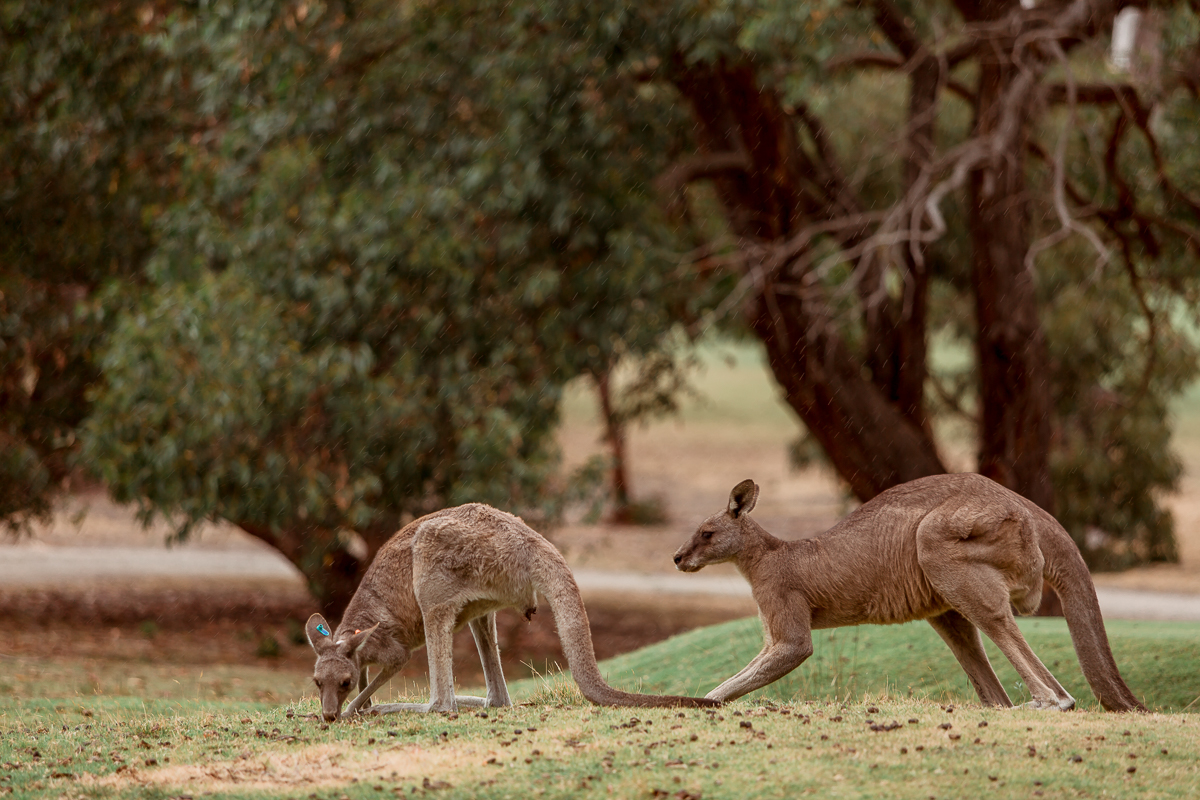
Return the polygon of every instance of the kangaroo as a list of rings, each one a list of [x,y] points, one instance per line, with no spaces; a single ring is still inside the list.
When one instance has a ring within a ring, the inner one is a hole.
[[[732,488],[727,509],[706,519],[673,557],[679,571],[694,572],[709,564],[732,562],[750,584],[764,629],[764,649],[743,669],[706,695],[723,703],[775,681],[800,665],[813,651],[811,630],[863,624],[890,624],[925,618],[952,650],[984,704],[1005,707],[1013,705],[986,657],[979,631],[986,632],[1013,665],[1032,695],[1031,707],[1070,710],[1076,703],[1035,655],[1016,626],[1011,606],[1026,615],[1038,608],[1044,579],[1058,592],[1083,674],[1106,711],[1146,711],[1120,677],[1107,638],[1093,583],[1079,551],[1063,527],[1039,506],[979,474],[950,474],[922,478],[886,490],[820,536],[792,542],[776,539],[750,517],[760,490],[751,479]]]
[[[347,707],[344,717],[369,708],[373,713],[455,711],[458,706],[509,706],[511,702],[501,667],[494,612],[512,606],[532,619],[539,594],[549,600],[570,669],[585,698],[598,705],[647,707],[716,706],[718,702],[703,698],[633,694],[614,689],[604,681],[597,666],[586,611],[574,577],[560,551],[517,517],[483,504],[474,503],[438,511],[407,524],[380,549],[351,600],[335,632],[320,614],[310,616],[305,634],[317,655],[314,673],[325,721],[335,721],[354,684],[360,691]],[[427,645],[430,679],[430,702],[370,705],[370,697],[410,660],[412,653],[423,644]],[[485,698],[454,695],[452,633],[469,625],[482,662],[486,691]],[[368,664],[379,665],[379,670],[368,683]]]

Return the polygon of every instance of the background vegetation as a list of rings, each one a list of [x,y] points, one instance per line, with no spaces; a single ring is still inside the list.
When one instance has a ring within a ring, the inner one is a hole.
[[[583,377],[599,390],[617,457],[627,420],[673,408],[692,341],[708,330],[758,339],[784,398],[804,425],[798,458],[824,458],[861,500],[901,481],[947,469],[945,420],[959,419],[970,433],[976,467],[1056,513],[1096,567],[1175,559],[1172,524],[1159,499],[1179,480],[1167,408],[1196,377],[1200,170],[1197,153],[1200,17],[1193,3],[1143,3],[1136,62],[1120,72],[1107,66],[1113,19],[1132,2],[1065,0],[1025,9],[1018,2],[736,2],[399,4],[253,0],[94,4],[10,0],[0,5],[3,191],[0,195],[0,516],[18,528],[82,475],[100,479],[117,498],[178,519],[180,537],[199,519],[225,518],[277,548],[300,569],[328,613],[342,608],[374,551],[404,519],[444,505],[479,499],[548,518],[583,484],[560,474],[552,441],[564,384]]]

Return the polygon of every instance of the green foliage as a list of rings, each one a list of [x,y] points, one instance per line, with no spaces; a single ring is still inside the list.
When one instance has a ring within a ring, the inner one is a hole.
[[[185,95],[179,71],[152,42],[157,23],[155,6],[129,2],[106,3],[6,2],[0,4],[0,243],[0,519],[19,529],[32,515],[47,514],[51,498],[71,476],[77,428],[88,412],[85,389],[98,378],[93,356],[111,318],[98,310],[94,295],[104,282],[133,276],[152,244],[150,225],[159,205],[174,189],[171,172],[175,162],[166,145],[190,125],[182,108]]]
[[[728,231],[715,198],[690,188],[694,219],[664,220],[653,182],[695,148],[690,115],[671,79],[688,64],[747,63],[792,116],[803,107],[821,121],[867,212],[886,208],[902,194],[905,76],[829,68],[840,55],[891,52],[870,7],[834,2],[558,2],[418,4],[207,0],[178,5],[11,2],[0,6],[3,42],[0,320],[0,517],[12,522],[46,510],[83,438],[83,465],[148,513],[181,513],[181,535],[197,520],[219,516],[250,526],[316,576],[355,530],[373,546],[409,515],[470,499],[554,514],[565,498],[551,438],[563,385],[573,377],[640,368],[618,406],[621,420],[671,411],[685,385],[686,349],[676,348],[679,323],[693,334],[736,306],[737,271],[692,262],[680,252]],[[1118,112],[1081,110],[1069,142],[1067,179],[1106,205],[1124,193],[1175,235],[1144,234],[1131,220],[1118,222],[1134,244],[1124,264],[1114,255],[1102,270],[1078,236],[1039,252],[1035,263],[1049,344],[1057,420],[1052,459],[1059,514],[1095,566],[1174,558],[1170,520],[1158,500],[1179,478],[1165,408],[1196,373],[1196,342],[1186,336],[1197,291],[1190,237],[1200,170],[1195,140],[1200,104],[1177,86],[1138,86],[1159,103],[1146,130],[1121,137],[1112,156],[1130,177],[1126,188],[1105,180],[1094,152]],[[929,250],[932,339],[957,352],[975,351],[969,244],[961,195],[944,201],[950,230]],[[853,267],[826,237],[813,247],[836,326],[852,351],[863,341]],[[932,369],[942,395],[933,407],[973,418],[971,358]],[[1191,8],[1163,6],[1165,55],[1183,64],[1195,51],[1197,16]],[[951,4],[895,3],[917,34],[931,39],[962,24]],[[937,138],[950,148],[968,135],[970,105],[945,92],[936,119]],[[1053,235],[1059,220],[1049,197],[1035,201],[1037,236]],[[1034,138],[1051,145],[1069,119],[1058,109]],[[1071,58],[1087,74],[1103,74],[1095,47]],[[815,131],[796,122],[795,136],[815,147]],[[1035,164],[1029,178],[1048,186],[1049,174]],[[284,547],[283,532],[312,544]],[[952,76],[969,84],[969,64]]]
[[[158,222],[159,246],[147,266],[150,290],[117,326],[102,359],[105,382],[96,393],[84,453],[119,499],[142,501],[145,512],[182,512],[185,523],[221,516],[272,538],[345,528],[361,532],[373,549],[408,516],[469,500],[537,512],[554,506],[556,459],[552,437],[562,385],[576,375],[605,369],[621,358],[656,352],[676,320],[696,316],[707,302],[671,256],[675,234],[655,212],[649,186],[679,137],[680,114],[656,99],[624,92],[623,68],[548,32],[549,23],[571,30],[573,10],[465,4],[455,12],[379,3],[354,6],[232,3],[173,18],[161,47],[190,57],[203,110],[224,122],[210,143],[188,148],[187,193]],[[311,577],[330,565],[329,544],[283,551]]]
[[[1183,466],[1170,447],[1172,422],[1168,404],[1195,380],[1197,373],[1197,344],[1172,312],[1176,303],[1166,296],[1155,297],[1150,319],[1143,315],[1123,275],[1100,282],[1088,281],[1083,274],[1094,266],[1081,256],[1072,270],[1069,261],[1047,264],[1046,274],[1064,277],[1045,303],[1048,340],[1050,344],[1059,434],[1051,455],[1058,502],[1056,515],[1072,534],[1090,564],[1097,569],[1117,569],[1139,563],[1177,560],[1171,515],[1159,505],[1159,493],[1177,487]]]

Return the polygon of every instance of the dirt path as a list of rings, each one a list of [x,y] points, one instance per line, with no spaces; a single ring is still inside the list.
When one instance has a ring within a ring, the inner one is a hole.
[[[0,587],[101,585],[122,582],[141,584],[184,581],[225,581],[273,583],[290,580],[301,586],[300,576],[286,560],[267,549],[212,550],[118,546],[98,547],[32,545],[28,546],[0,546]],[[700,574],[656,573],[576,567],[575,574],[582,591],[650,595],[690,595],[746,599],[750,597],[749,585],[737,574]],[[1103,587],[1097,589],[1103,614],[1108,618],[1156,620],[1200,620],[1200,596]]]

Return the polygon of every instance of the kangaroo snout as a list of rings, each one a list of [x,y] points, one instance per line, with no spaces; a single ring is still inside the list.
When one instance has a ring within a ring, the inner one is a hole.
[[[694,552],[690,542],[680,548],[673,557],[673,561],[677,570],[683,572],[688,573],[697,571],[699,568],[695,563]]]
[[[337,720],[339,715],[335,712],[331,713],[327,711],[323,711],[322,714],[323,718],[327,723],[331,723]]]

